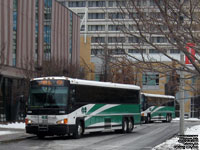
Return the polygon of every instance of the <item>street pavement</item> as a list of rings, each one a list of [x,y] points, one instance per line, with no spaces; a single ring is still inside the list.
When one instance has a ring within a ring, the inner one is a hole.
[[[22,141],[26,139],[30,139],[37,136],[34,135],[28,134],[25,131],[25,129],[21,129],[7,128],[1,128],[0,126],[0,144],[19,141]],[[194,125],[197,124],[199,124],[199,120],[197,121],[185,121],[189,123],[189,122],[193,123],[191,122],[196,122],[192,124]],[[149,127],[148,128],[152,127],[150,126],[154,126],[157,124],[148,124]],[[178,129],[177,127],[177,131],[178,133]],[[176,125],[178,123],[177,121]],[[140,129],[142,127],[141,125]],[[139,133],[142,131],[138,132]],[[145,126],[144,124],[143,126]]]
[[[0,128],[0,143],[4,143],[8,142],[15,141],[23,140],[32,136],[32,135],[25,133],[25,130],[24,129],[20,129],[4,128]],[[7,132],[6,134],[2,134],[6,132]]]

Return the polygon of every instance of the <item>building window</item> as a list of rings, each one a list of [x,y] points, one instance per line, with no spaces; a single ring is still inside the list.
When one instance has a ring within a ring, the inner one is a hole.
[[[162,0],[150,0],[150,6],[163,6],[164,5],[164,1]]]
[[[105,7],[106,5],[105,1],[88,1],[88,7]]]
[[[51,56],[51,23],[48,21],[51,21],[52,9],[52,0],[44,0],[44,32],[43,30],[44,34],[44,56],[45,60],[50,60]],[[37,18],[37,15],[36,16]]]
[[[85,14],[86,13],[78,13],[78,16],[81,18],[79,19],[83,19]]]
[[[122,0],[120,1],[116,1],[116,6],[119,7],[125,7],[127,2]]]
[[[108,37],[108,43],[124,43],[125,41],[125,37]]]
[[[145,74],[144,75],[143,73],[142,78],[143,85],[148,85],[152,86],[159,85],[159,74],[149,73]]]
[[[17,20],[18,12],[17,14],[18,10],[18,1],[17,0],[13,0],[13,43],[12,58],[12,66],[16,66],[16,56],[17,42]]]
[[[105,25],[88,25],[88,31],[105,31]]]
[[[14,11],[13,14],[13,29],[16,33],[17,29],[17,11]]]
[[[168,41],[166,37],[151,37],[150,40],[150,42],[155,43],[168,43]]]
[[[91,39],[91,43],[105,43],[105,37],[92,37]]]
[[[123,49],[116,49],[112,50],[109,50],[109,53],[113,55],[121,55],[125,54],[125,50]]]
[[[139,54],[144,53],[142,54],[146,53],[146,50],[144,49],[130,49],[129,48],[128,53],[134,53]]]
[[[72,58],[72,38],[73,24],[73,15],[71,11],[70,12],[70,20],[69,33],[69,38],[70,36],[69,41],[69,58],[71,64]]]
[[[38,17],[39,11],[38,13],[39,9],[36,9],[35,12],[35,53],[34,60],[37,64],[38,58],[38,42],[39,30],[38,26],[39,22],[39,15]],[[39,0],[36,0],[35,3],[36,8],[40,7],[39,6]]]
[[[151,18],[156,18],[157,19],[161,18],[161,13],[159,12],[150,12],[149,14]]]
[[[85,31],[85,25],[82,25],[80,29],[80,31]]]
[[[129,13],[129,19],[138,19],[142,17],[143,18],[148,15],[144,12],[136,13],[138,12],[132,12],[134,13]]]
[[[170,53],[173,54],[180,54],[180,50],[176,49],[170,49]]]
[[[141,43],[141,41],[139,37],[129,37],[128,40],[129,43]]]
[[[44,4],[45,8],[51,8],[52,6],[52,0],[44,0]]]
[[[136,25],[129,25],[129,30],[132,31],[138,31],[138,30]]]
[[[114,2],[116,1],[109,1],[108,3],[108,7],[114,7]]]
[[[69,7],[85,7],[86,6],[86,2],[84,1],[69,1]]]
[[[123,31],[125,29],[125,25],[109,25],[108,28],[109,31]]]
[[[91,55],[102,55],[103,53],[103,49],[91,49]]]
[[[101,74],[100,76],[100,74],[95,74],[95,81],[100,81]]]
[[[44,15],[44,19],[47,20],[51,20],[51,13],[45,13]]]
[[[125,14],[121,13],[109,13],[108,15],[109,19],[124,19],[125,18]]]
[[[153,49],[149,49],[149,53],[152,54],[159,54],[161,52],[159,50]]]
[[[119,1],[119,0],[115,1],[109,1],[108,3],[108,7],[125,7],[127,4],[127,2],[122,0]]]
[[[88,15],[88,19],[105,19],[105,13],[89,13]]]

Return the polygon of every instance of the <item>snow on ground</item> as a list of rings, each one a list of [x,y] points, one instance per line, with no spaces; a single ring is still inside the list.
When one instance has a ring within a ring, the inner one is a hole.
[[[186,118],[183,120],[188,121],[200,121],[200,119],[196,118],[190,118],[186,119]],[[179,118],[174,118],[173,121],[179,121],[181,119]]]
[[[20,129],[25,129],[25,123],[12,123],[10,124],[0,124],[0,128],[7,128]]]
[[[3,128],[6,129],[12,128],[13,129],[25,129],[25,123],[13,123],[9,124],[0,124],[0,128],[3,129]],[[0,137],[2,135],[10,134],[14,134],[19,132],[13,131],[2,131],[1,129],[0,133]]]
[[[198,145],[195,145],[199,147],[196,147],[196,150],[198,150],[200,147],[200,142],[199,144],[200,140],[199,140],[200,138],[200,125],[197,125],[190,128],[187,128],[185,132],[185,136],[182,138],[181,138],[177,136],[171,139],[170,139],[163,143],[159,145],[158,145],[151,150],[173,150],[178,149],[180,150],[185,149],[189,150],[193,148],[190,147],[187,147],[186,139],[188,140],[192,139],[191,138],[195,140],[195,138],[198,139]],[[190,120],[195,121],[200,121],[200,119],[191,118]],[[179,140],[182,140],[183,139],[186,144],[180,143],[179,144]],[[190,142],[188,146],[190,146],[195,143],[195,141],[191,141],[193,142]],[[175,120],[180,120],[176,118],[177,119],[172,119]],[[187,120],[189,119],[184,119]]]
[[[10,134],[14,134],[19,132],[11,131],[0,131],[0,136],[3,135]]]

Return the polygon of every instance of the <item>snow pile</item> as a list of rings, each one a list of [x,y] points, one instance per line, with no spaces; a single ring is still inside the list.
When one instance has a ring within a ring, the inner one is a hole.
[[[12,123],[10,124],[0,124],[0,128],[7,128],[20,129],[25,129],[25,123]]]
[[[200,119],[196,118],[187,118],[189,119],[184,118],[185,121],[200,121]],[[179,121],[181,119],[179,118],[174,118],[173,121]]]
[[[185,141],[187,139],[191,139],[191,138],[193,139],[198,138],[198,148],[196,149],[200,148],[199,141],[200,143],[199,137],[200,139],[200,125],[196,125],[198,126],[194,126],[190,128],[187,128],[186,132],[185,130],[185,135],[182,139],[179,137],[175,137],[153,148],[152,150],[170,150],[178,149],[180,150],[185,148],[182,147],[184,147],[188,144],[185,142],[187,144],[179,143],[180,139],[181,140]],[[186,147],[185,149],[189,149],[188,150],[192,148],[188,148]],[[191,142],[193,144],[194,142],[195,141]],[[190,136],[191,135],[193,136]]]

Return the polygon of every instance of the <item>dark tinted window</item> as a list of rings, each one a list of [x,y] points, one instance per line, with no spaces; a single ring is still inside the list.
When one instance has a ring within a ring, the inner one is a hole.
[[[118,104],[124,104],[135,103],[139,103],[139,91],[137,90],[123,89],[115,88],[111,88],[99,87],[89,86],[77,85],[76,88],[76,102],[83,103],[99,103]]]
[[[148,107],[153,106],[174,106],[174,99],[165,98],[151,97],[146,97],[147,103],[148,103]]]

